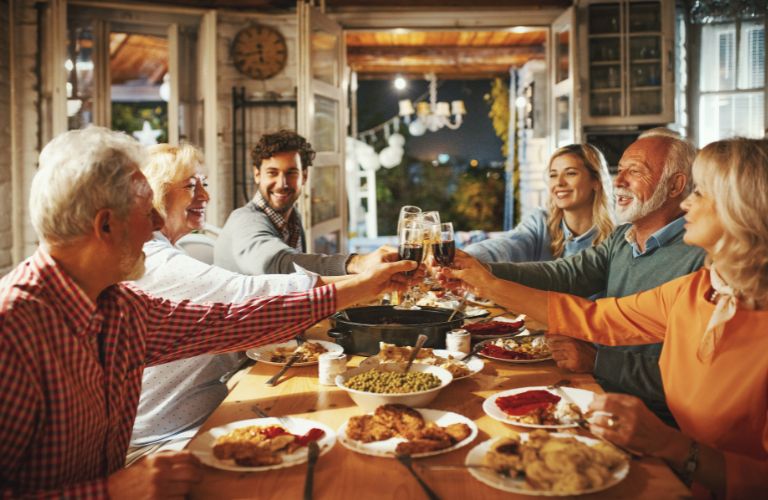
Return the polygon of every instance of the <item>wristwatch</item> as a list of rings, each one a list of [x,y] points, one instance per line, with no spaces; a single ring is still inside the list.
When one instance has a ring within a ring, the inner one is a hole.
[[[680,477],[686,485],[691,485],[693,476],[698,466],[699,458],[699,442],[692,440],[685,460],[680,471]]]

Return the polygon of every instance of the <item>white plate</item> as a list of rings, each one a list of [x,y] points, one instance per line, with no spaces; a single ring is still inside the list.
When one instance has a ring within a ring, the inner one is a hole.
[[[412,454],[413,458],[425,457],[447,453],[462,447],[472,442],[478,434],[478,429],[475,423],[465,416],[452,412],[420,408],[415,408],[424,418],[428,422],[433,422],[440,426],[445,426],[458,423],[464,423],[471,429],[468,437],[448,448],[424,453]],[[345,447],[355,452],[367,455],[394,458],[397,445],[408,440],[398,437],[385,440],[365,443],[349,438],[346,433],[346,429],[349,419],[338,429],[338,440]]]
[[[271,354],[276,349],[282,347],[288,347],[295,348],[297,345],[296,341],[290,341],[288,342],[272,344],[246,350],[246,355],[251,359],[268,364],[281,366],[286,364],[270,361]],[[332,342],[317,340],[307,340],[306,342],[319,344],[326,348],[327,352],[343,352],[343,347]],[[318,361],[311,361],[307,362],[296,362],[293,366],[298,367],[316,365]]]
[[[474,357],[465,364],[471,373],[461,377],[454,377],[453,380],[459,380],[470,377],[482,371],[484,365],[484,361],[476,357]],[[377,355],[375,356],[371,356],[363,360],[359,365],[361,368],[372,368],[379,364],[380,360]],[[441,349],[432,349],[434,354],[441,357],[446,358],[451,354],[454,358],[465,354]],[[415,363],[424,363],[424,360],[415,360]],[[438,367],[443,365],[434,365]]]
[[[551,354],[547,357],[532,359],[510,359],[491,356],[482,352],[478,352],[478,355],[493,360],[513,364],[528,364],[551,360],[552,358]],[[513,335],[497,337],[483,341],[483,343],[490,343],[498,338],[508,338],[514,336],[527,336],[530,332],[526,329],[524,329],[520,332]]]
[[[250,426],[261,426],[278,425],[283,427],[293,434],[302,435],[314,428],[322,429],[326,434],[318,442],[321,451],[321,455],[326,453],[334,446],[336,439],[336,434],[331,428],[322,423],[300,418],[287,417],[283,419],[271,417],[238,421],[211,429],[206,432],[195,437],[188,446],[188,450],[195,454],[202,463],[218,469],[234,471],[263,471],[289,467],[307,462],[308,449],[306,446],[300,447],[292,453],[282,455],[283,462],[279,464],[251,467],[237,465],[233,460],[220,460],[213,455],[213,446],[216,439],[238,428]]]
[[[449,299],[442,297],[437,297],[434,292],[427,292],[421,299],[417,301],[417,306],[428,307],[433,307],[452,310],[456,309],[460,305],[461,299],[456,297]],[[485,308],[467,305],[463,312],[466,319],[480,318],[489,315],[489,311]]]
[[[574,493],[562,494],[549,491],[536,490],[527,487],[524,479],[508,477],[486,468],[468,468],[469,473],[484,484],[503,491],[538,496],[567,496],[587,494],[605,490],[615,485],[626,478],[630,468],[628,460],[625,465],[614,471],[613,476],[607,483],[599,487]],[[482,464],[486,453],[490,450],[491,446],[495,439],[490,439],[477,445],[470,450],[466,457],[465,464]],[[552,436],[563,437],[573,437],[586,444],[593,445],[600,441],[590,438],[576,435],[556,433]],[[527,433],[520,433],[521,440],[527,440]]]
[[[523,423],[516,420],[505,413],[497,406],[496,401],[499,397],[505,397],[533,390],[545,390],[567,401],[568,399],[577,405],[583,414],[587,412],[589,405],[596,394],[591,391],[581,389],[566,387],[562,387],[558,390],[563,392],[569,398],[563,398],[562,394],[558,394],[558,391],[549,390],[544,386],[536,386],[534,387],[526,387],[504,391],[492,395],[484,400],[482,407],[485,413],[496,420],[506,423],[522,427],[553,429],[558,429],[578,427],[578,424],[572,423],[551,425]]]

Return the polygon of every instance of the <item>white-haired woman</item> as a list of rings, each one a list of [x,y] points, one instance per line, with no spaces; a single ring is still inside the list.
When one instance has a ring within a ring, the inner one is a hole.
[[[733,498],[756,498],[768,491],[768,337],[768,186],[768,140],[732,139],[715,142],[702,149],[694,161],[693,176],[696,188],[682,204],[686,221],[685,242],[707,250],[709,266],[644,293],[592,302],[572,296],[536,290],[495,278],[478,261],[461,255],[456,261],[461,270],[443,270],[448,277],[458,278],[499,304],[521,311],[548,324],[549,331],[610,345],[665,342],[659,361],[667,402],[681,430],[666,426],[635,397],[615,393],[597,397],[590,408],[605,412],[593,418],[593,431],[617,443],[660,458],[696,484],[695,489]]]
[[[490,239],[468,246],[465,251],[482,262],[510,262],[547,261],[575,254],[606,239],[614,229],[613,217],[611,213],[612,197],[611,181],[606,162],[602,154],[596,147],[585,143],[561,147],[552,154],[547,170],[549,181],[549,200],[548,209],[541,208],[534,211],[517,226],[502,237]]]
[[[165,225],[144,245],[146,274],[136,282],[137,286],[153,294],[176,300],[188,299],[197,302],[241,302],[253,296],[277,295],[306,290],[316,285],[317,277],[303,274],[246,276],[204,263],[189,256],[175,244],[183,236],[204,226],[206,209],[209,198],[201,151],[189,144],[175,146],[161,144],[149,148],[149,159],[142,170],[153,190],[153,204],[165,220]],[[141,396],[131,441],[133,447],[144,447],[136,455],[147,451],[148,445],[162,443],[184,431],[192,431],[217,407],[227,394],[227,387],[222,377],[238,367],[244,359],[238,352],[218,355],[205,355],[147,368],[143,375]]]

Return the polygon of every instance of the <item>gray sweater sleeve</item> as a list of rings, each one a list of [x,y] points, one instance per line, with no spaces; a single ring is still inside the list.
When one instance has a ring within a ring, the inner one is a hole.
[[[345,275],[348,255],[338,254],[331,255],[302,253],[284,243],[280,234],[265,214],[244,207],[233,212],[227,222],[224,229],[230,248],[221,249],[229,253],[240,273],[248,274],[286,274],[295,272],[294,263],[306,269],[322,275]]]
[[[603,291],[606,286],[608,273],[610,249],[613,239],[610,238],[599,245],[591,247],[577,254],[568,257],[546,262],[506,263],[489,263],[492,273],[497,277],[538,289],[568,293],[584,297],[588,297]]]

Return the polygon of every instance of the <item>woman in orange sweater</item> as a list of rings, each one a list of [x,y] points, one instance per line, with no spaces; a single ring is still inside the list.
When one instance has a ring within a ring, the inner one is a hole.
[[[706,249],[709,263],[706,268],[634,296],[591,301],[568,295],[536,290],[494,277],[479,263],[465,254],[457,256],[455,269],[443,269],[444,277],[460,279],[478,294],[548,324],[549,333],[557,333],[610,345],[640,344],[665,341],[659,363],[668,404],[680,427],[680,431],[665,425],[635,397],[619,394],[598,395],[591,408],[602,412],[592,418],[592,432],[619,444],[663,459],[684,477],[695,482],[694,493],[708,492],[730,498],[754,498],[768,490],[768,242],[768,140],[732,139],[711,143],[699,152],[692,170],[697,189],[681,204],[686,213],[685,242]]]

